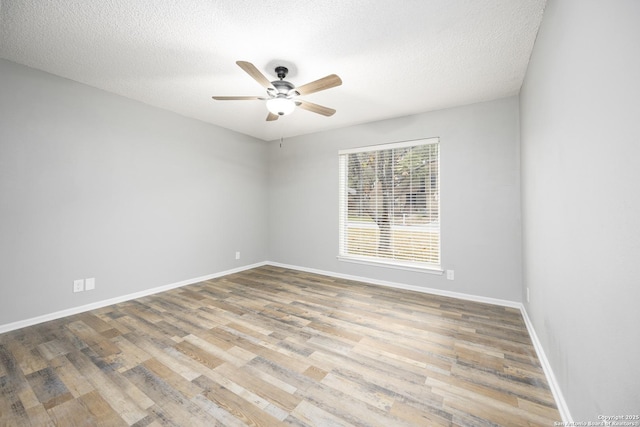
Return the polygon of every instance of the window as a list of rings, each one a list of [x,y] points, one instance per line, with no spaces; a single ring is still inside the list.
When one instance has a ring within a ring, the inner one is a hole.
[[[431,138],[339,151],[340,214],[339,259],[367,262],[383,263],[398,266],[440,270],[439,138]]]

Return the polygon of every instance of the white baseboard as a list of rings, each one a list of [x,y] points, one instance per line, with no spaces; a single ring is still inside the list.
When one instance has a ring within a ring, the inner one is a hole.
[[[254,264],[248,265],[236,268],[186,280],[145,290],[92,303],[39,316],[2,325],[0,325],[0,333],[4,333],[10,331],[37,324],[96,309],[150,295],[216,278],[258,267],[265,265],[266,261]]]
[[[358,281],[368,283],[389,287],[420,292],[425,293],[471,301],[491,304],[520,309],[522,304],[512,301],[461,293],[400,283],[380,280],[367,277],[362,277],[303,267],[268,261],[265,264],[274,266],[296,270],[349,280]]]
[[[519,304],[521,305],[520,309],[526,326],[546,377],[550,388],[563,421],[563,425],[573,425],[573,420],[568,407],[556,378],[554,374],[548,359],[534,329],[533,325],[523,304]]]
[[[479,296],[474,295],[416,286],[373,279],[365,277],[354,276],[322,270],[291,265],[268,261],[266,264],[269,265],[339,278],[408,290],[471,301],[486,303],[507,307],[516,308],[520,310],[534,347],[543,369],[563,422],[566,426],[573,422],[568,407],[542,346],[538,338],[534,328],[522,303],[512,301]]]

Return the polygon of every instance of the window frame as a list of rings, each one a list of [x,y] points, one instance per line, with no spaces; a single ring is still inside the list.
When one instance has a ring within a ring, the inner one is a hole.
[[[423,272],[442,275],[441,217],[441,168],[440,159],[441,149],[439,137],[425,138],[396,142],[339,150],[338,154],[339,164],[339,192],[338,196],[339,216],[338,260],[348,262]],[[437,157],[437,228],[437,242],[438,264],[421,261],[414,261],[365,255],[350,254],[346,252],[346,229],[348,222],[349,201],[348,190],[349,175],[348,155],[358,153],[375,152],[421,146],[438,144]]]

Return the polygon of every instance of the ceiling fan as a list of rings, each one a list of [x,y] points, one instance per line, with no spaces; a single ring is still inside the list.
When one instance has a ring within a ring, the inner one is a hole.
[[[332,116],[336,110],[296,98],[301,95],[306,95],[335,87],[342,84],[342,80],[337,75],[333,74],[298,87],[289,82],[284,80],[288,72],[287,68],[283,66],[276,66],[275,72],[279,80],[269,81],[254,65],[249,62],[243,61],[238,61],[235,63],[267,90],[267,96],[213,96],[212,98],[216,100],[267,100],[266,105],[269,112],[265,121],[272,121],[277,120],[280,116],[289,115],[297,106],[308,111],[327,116]]]

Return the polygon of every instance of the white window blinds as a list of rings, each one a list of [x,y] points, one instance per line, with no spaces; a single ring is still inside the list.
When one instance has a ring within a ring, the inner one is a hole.
[[[339,151],[340,170],[339,183],[340,212],[339,257],[350,259],[424,268],[438,269],[440,265],[439,138],[432,138]]]

